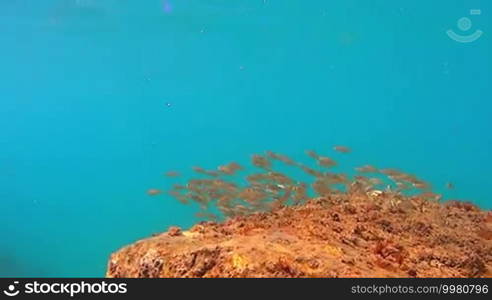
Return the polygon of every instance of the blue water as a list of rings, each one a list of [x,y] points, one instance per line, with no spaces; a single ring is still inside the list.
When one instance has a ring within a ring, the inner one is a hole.
[[[245,164],[252,153],[273,150],[298,158],[308,149],[329,153],[335,143],[352,147],[351,155],[332,155],[348,168],[368,163],[383,167],[397,167],[429,180],[448,199],[470,200],[484,208],[492,208],[490,174],[492,166],[492,39],[492,2],[485,0],[394,1],[380,0],[309,1],[293,0],[42,0],[0,0],[0,276],[103,276],[109,254],[122,246],[174,225],[186,227],[196,222],[193,209],[167,197],[150,197],[145,194],[148,188],[165,188],[174,182],[161,176],[167,170],[188,170],[196,164],[209,169],[234,160]],[[460,33],[456,21],[465,16],[474,22],[468,33],[480,29],[484,34],[476,41],[464,44],[450,39],[445,32],[451,28]],[[448,192],[443,185],[451,180],[457,188]],[[470,9],[481,9],[481,15],[470,15]]]

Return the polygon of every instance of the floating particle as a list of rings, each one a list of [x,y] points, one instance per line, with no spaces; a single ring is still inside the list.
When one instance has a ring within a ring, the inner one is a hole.
[[[446,186],[447,189],[454,189],[454,184],[451,182],[447,182],[445,186]]]

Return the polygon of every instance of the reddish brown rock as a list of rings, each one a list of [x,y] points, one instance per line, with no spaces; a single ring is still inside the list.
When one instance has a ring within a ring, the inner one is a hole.
[[[182,235],[182,232],[180,228],[176,226],[172,226],[168,229],[167,234],[170,236],[178,236]]]
[[[108,264],[107,277],[492,277],[492,241],[489,235],[492,229],[491,214],[469,203],[452,202],[443,204],[406,198],[393,201],[383,195],[376,197],[358,197],[349,199],[349,195],[313,199],[302,205],[283,207],[267,213],[259,213],[231,218],[222,223],[206,222],[199,223],[186,232],[174,227],[166,232],[125,247],[112,254]]]

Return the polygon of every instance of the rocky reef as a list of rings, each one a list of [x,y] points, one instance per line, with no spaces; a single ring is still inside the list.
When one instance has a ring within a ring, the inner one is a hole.
[[[168,231],[140,241],[125,247],[112,254],[108,262],[107,277],[130,277],[147,278],[170,277],[492,277],[492,213],[465,202],[449,201],[442,203],[417,196],[406,196],[381,191],[364,194],[336,193],[311,199],[298,205],[285,205],[276,207],[270,211],[233,216],[222,222],[204,221],[185,231],[173,226]]]

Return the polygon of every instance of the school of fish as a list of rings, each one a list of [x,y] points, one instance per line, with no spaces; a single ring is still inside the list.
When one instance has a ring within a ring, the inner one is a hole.
[[[167,193],[183,204],[197,203],[200,209],[196,217],[215,221],[223,217],[230,217],[258,212],[275,210],[285,205],[299,205],[305,203],[309,198],[326,196],[342,193],[347,193],[354,196],[375,197],[387,195],[389,199],[402,199],[399,196],[411,193],[417,198],[432,201],[438,201],[443,197],[439,194],[434,193],[430,184],[414,175],[405,173],[397,169],[380,169],[370,164],[355,168],[355,175],[350,176],[346,174],[329,171],[338,163],[329,157],[321,155],[312,150],[307,150],[306,155],[312,159],[318,167],[314,168],[295,161],[285,155],[269,151],[262,154],[255,154],[251,156],[251,164],[257,172],[245,174],[241,179],[240,173],[245,171],[244,167],[235,162],[219,166],[214,170],[207,170],[197,166],[192,169],[200,178],[189,179],[186,184],[174,184]],[[312,178],[312,183],[301,182],[273,169],[276,163],[284,164],[301,170]],[[332,150],[345,154],[351,153],[351,149],[345,146],[335,146]],[[151,196],[161,195],[161,190],[153,188],[146,192]],[[168,171],[164,176],[171,177],[179,177],[180,173],[176,171]],[[452,183],[448,183],[447,188],[453,188]]]

